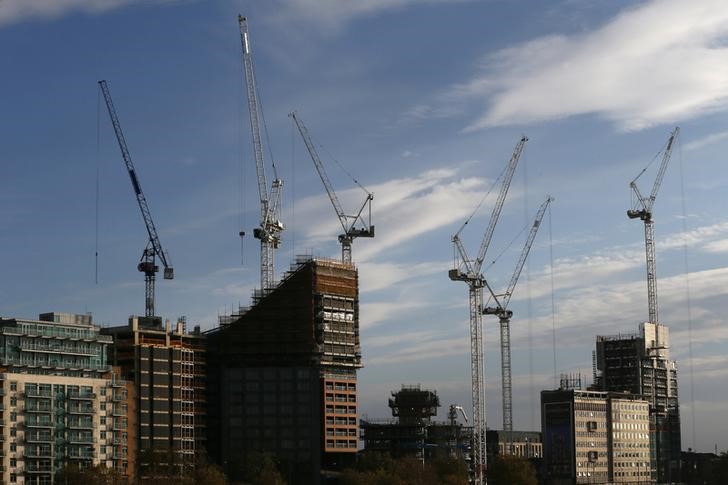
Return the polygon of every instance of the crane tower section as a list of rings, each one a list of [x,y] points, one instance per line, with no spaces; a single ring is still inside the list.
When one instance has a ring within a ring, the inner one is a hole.
[[[492,298],[495,303],[494,307],[483,307],[483,314],[490,315],[495,315],[499,317],[500,331],[501,357],[502,395],[503,415],[503,427],[506,437],[506,453],[510,453],[510,443],[513,426],[512,403],[512,378],[510,332],[510,322],[513,312],[508,307],[511,298],[547,208],[553,199],[549,196],[538,210],[523,249],[517,262],[515,270],[505,292],[499,295],[491,294]]]
[[[637,185],[637,180],[645,173],[646,167],[630,183],[630,187],[633,191],[634,201],[632,208],[627,211],[627,216],[631,219],[639,219],[643,221],[644,225],[648,298],[648,317],[650,323],[658,324],[658,307],[656,277],[656,263],[653,209],[657,194],[664,178],[671,156],[674,145],[680,130],[677,126],[671,133],[664,150],[662,159],[650,196],[643,196]],[[660,343],[656,340],[655,347],[659,349]],[[657,332],[657,340],[659,340],[659,332]]]
[[[239,23],[249,116],[250,121],[253,151],[255,161],[260,207],[260,222],[253,232],[255,238],[260,240],[260,270],[261,290],[265,291],[273,287],[275,283],[275,250],[279,245],[284,226],[280,220],[280,204],[283,181],[277,175],[275,164],[272,160],[274,176],[269,192],[267,188],[264,153],[261,132],[262,109],[258,97],[258,91],[253,66],[253,62],[249,31],[246,18],[239,15]]]

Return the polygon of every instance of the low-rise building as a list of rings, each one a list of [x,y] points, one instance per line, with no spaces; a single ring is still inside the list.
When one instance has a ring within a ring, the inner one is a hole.
[[[541,399],[544,465],[545,478],[549,484],[558,485],[589,483],[653,483],[654,460],[651,456],[649,429],[650,418],[648,401],[642,396],[620,393],[574,389],[541,391]]]

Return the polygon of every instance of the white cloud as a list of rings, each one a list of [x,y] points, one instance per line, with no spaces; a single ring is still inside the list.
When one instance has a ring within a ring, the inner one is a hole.
[[[388,249],[454,222],[465,219],[485,193],[485,180],[477,177],[456,179],[457,171],[452,169],[439,169],[425,172],[415,177],[392,180],[370,187],[375,196],[372,204],[373,222],[376,227],[376,238],[372,244],[357,241],[353,248],[354,259],[358,262],[370,261],[377,255]],[[300,244],[305,247],[314,246],[326,241],[334,240],[341,231],[341,227],[333,213],[327,198],[323,195],[306,198],[296,204],[296,219],[307,222],[302,228],[305,240]],[[360,189],[350,189],[336,193],[345,208],[355,207],[363,198]]]
[[[723,0],[706,0],[699,2],[686,2],[682,0],[653,0],[625,10],[598,29],[585,33],[541,37],[498,52],[488,57],[481,73],[466,83],[454,87],[451,94],[467,99],[479,99],[488,105],[484,114],[467,128],[471,130],[495,126],[551,120],[584,114],[596,114],[612,121],[625,130],[635,130],[662,123],[669,123],[728,108],[728,49],[724,42],[728,29],[728,4]]]
[[[140,0],[0,0],[0,25],[9,24],[34,18],[50,19],[74,12],[80,12],[94,14],[100,13],[134,3],[141,3]],[[153,0],[157,3],[168,2],[173,0]]]
[[[703,248],[704,250],[711,253],[728,253],[728,239],[723,239],[721,240],[713,241],[707,244]]]
[[[685,151],[690,151],[697,150],[705,146],[722,141],[728,139],[728,130],[720,132],[713,133],[690,142],[684,144],[683,147]]]
[[[283,22],[295,19],[299,21],[303,19],[323,26],[329,30],[336,30],[343,25],[357,18],[375,15],[381,12],[392,11],[408,7],[432,4],[460,3],[467,0],[280,0],[281,7],[278,14],[278,19]]]
[[[360,280],[366,282],[366,286],[361,288],[361,292],[371,292],[385,289],[408,280],[440,273],[444,276],[451,265],[451,261],[427,262],[411,264],[383,263],[370,261],[359,267]]]

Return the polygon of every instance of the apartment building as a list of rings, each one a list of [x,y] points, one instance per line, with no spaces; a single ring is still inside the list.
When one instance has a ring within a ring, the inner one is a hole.
[[[2,483],[17,484],[53,484],[56,473],[66,465],[74,463],[82,466],[105,465],[127,474],[129,466],[127,454],[127,384],[114,375],[107,363],[107,352],[112,338],[100,334],[100,328],[93,325],[91,316],[60,313],[45,313],[36,320],[0,317],[0,394],[2,419],[0,423],[0,455]]]

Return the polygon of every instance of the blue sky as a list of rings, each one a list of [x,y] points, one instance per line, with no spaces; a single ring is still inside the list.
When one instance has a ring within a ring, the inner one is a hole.
[[[524,237],[509,246],[548,194],[556,197],[513,299],[514,418],[517,429],[538,428],[538,391],[554,384],[553,326],[556,334],[556,372],[581,372],[589,380],[595,335],[634,331],[647,314],[642,226],[626,217],[630,202],[629,181],[657,155],[675,124],[683,130],[655,206],[660,317],[671,329],[673,357],[679,361],[684,448],[727,448],[728,329],[725,324],[728,265],[727,171],[722,160],[728,146],[728,8],[723,1],[649,1],[305,0],[246,1],[6,0],[0,4],[0,263],[0,315],[32,317],[43,311],[91,312],[100,324],[118,324],[143,311],[143,277],[135,268],[147,238],[105,111],[98,111],[98,79],[108,80],[133,159],[176,278],[157,283],[157,313],[173,320],[182,315],[208,329],[233,306],[246,303],[259,278],[257,241],[237,238],[242,223],[249,235],[257,220],[257,193],[244,98],[237,13],[248,15],[258,80],[273,152],[285,184],[283,218],[287,226],[277,258],[279,275],[297,253],[338,256],[336,217],[287,114],[296,108],[312,134],[345,207],[354,207],[364,195],[334,162],[334,158],[375,194],[373,209],[377,238],[356,240],[353,254],[360,270],[362,341],[366,367],[360,372],[362,411],[373,417],[387,417],[386,397],[401,384],[420,383],[439,392],[442,404],[470,404],[469,346],[466,287],[446,278],[453,257],[450,238],[493,184],[522,133],[530,136],[486,260],[505,252],[486,274],[498,288],[507,284]],[[497,322],[486,317],[486,399],[489,425],[501,426]],[[486,224],[492,196],[462,236],[469,251],[475,253]],[[99,282],[95,283],[97,170],[99,194]],[[658,163],[653,163],[641,187],[648,192]],[[555,314],[552,310],[550,253],[553,257]]]

